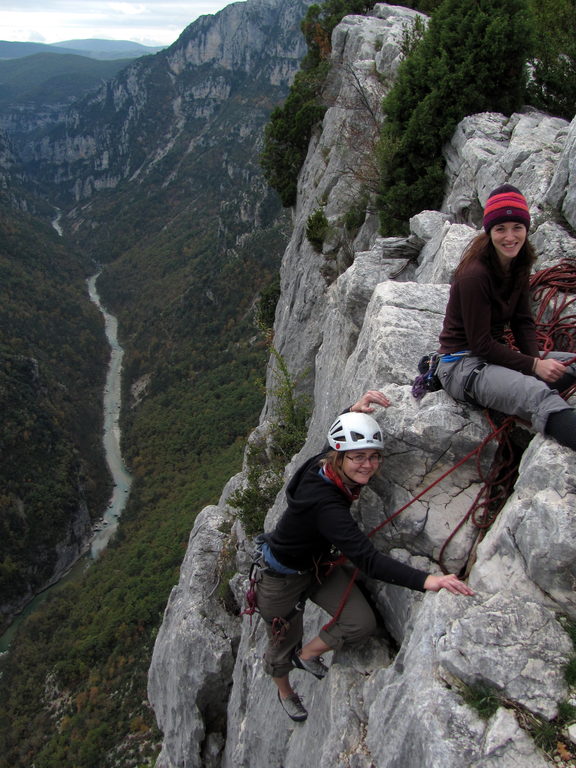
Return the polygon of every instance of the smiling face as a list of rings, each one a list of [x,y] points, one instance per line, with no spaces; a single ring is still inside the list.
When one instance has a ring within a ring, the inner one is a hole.
[[[505,222],[493,226],[490,231],[490,237],[499,259],[501,265],[506,273],[509,269],[513,259],[517,257],[526,240],[527,232],[525,225],[518,222]]]
[[[342,469],[347,479],[358,485],[364,485],[368,483],[377,470],[382,460],[382,455],[379,451],[366,449],[359,449],[345,452],[342,459]]]

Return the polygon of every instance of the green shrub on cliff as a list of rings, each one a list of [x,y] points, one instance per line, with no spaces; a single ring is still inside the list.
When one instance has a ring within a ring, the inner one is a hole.
[[[331,52],[331,35],[334,28],[345,15],[366,13],[374,4],[374,0],[329,0],[324,3],[310,6],[301,26],[309,49],[286,100],[283,105],[274,109],[265,130],[264,147],[261,158],[261,163],[266,180],[278,193],[285,208],[296,204],[297,178],[305,158],[314,126],[323,118],[326,109],[320,98],[330,67],[328,60]]]
[[[321,120],[325,112],[325,107],[318,101],[329,68],[327,62],[323,62],[311,70],[298,72],[288,97],[283,105],[275,108],[265,129],[264,148],[261,158],[261,163],[266,180],[278,193],[284,206],[289,207],[295,204],[296,200],[298,174],[305,159],[312,130],[315,124]]]
[[[531,8],[536,30],[536,45],[534,58],[531,62],[532,74],[527,91],[527,101],[537,108],[568,120],[572,119],[576,113],[576,0],[531,0]]]
[[[442,148],[452,135],[457,124],[464,116],[484,111],[498,111],[509,115],[523,104],[526,77],[526,62],[532,51],[532,29],[526,0],[481,0],[472,4],[467,0],[444,0],[432,15],[426,33],[400,67],[396,83],[384,101],[383,108],[386,115],[381,141],[382,162],[381,193],[379,197],[382,234],[403,233],[410,217],[421,210],[440,207],[445,181]]]

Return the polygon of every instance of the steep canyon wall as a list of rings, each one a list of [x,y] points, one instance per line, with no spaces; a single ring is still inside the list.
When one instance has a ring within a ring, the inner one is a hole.
[[[266,640],[261,621],[231,614],[216,595],[225,557],[234,547],[237,573],[231,582],[238,604],[242,604],[251,547],[226,500],[246,482],[245,472],[229,480],[218,505],[205,508],[194,525],[178,585],[174,587],[156,643],[149,676],[149,696],[165,738],[157,768],[299,768],[312,765],[334,768],[462,768],[544,768],[548,763],[509,705],[484,722],[461,698],[462,685],[480,682],[493,686],[519,710],[551,719],[568,693],[562,670],[573,650],[559,616],[575,618],[576,462],[572,452],[530,431],[515,487],[497,520],[476,549],[468,580],[478,593],[472,600],[443,593],[421,595],[381,583],[367,583],[386,628],[360,651],[336,652],[323,682],[296,672],[295,678],[310,714],[306,724],[292,724],[278,705],[273,684],[263,673],[261,659]],[[463,246],[475,232],[488,191],[506,180],[520,187],[530,202],[539,269],[576,256],[576,124],[530,110],[508,117],[490,112],[463,119],[445,150],[447,164],[446,196],[441,211],[424,211],[413,218],[409,238],[379,238],[372,214],[352,242],[341,222],[368,180],[381,99],[399,64],[401,32],[416,12],[379,4],[369,17],[346,17],[333,33],[333,71],[326,92],[328,108],[320,131],[313,137],[301,175],[292,236],[283,258],[281,292],[275,322],[275,343],[302,390],[314,398],[308,437],[304,447],[286,468],[286,480],[299,462],[316,452],[334,415],[369,387],[382,388],[393,404],[376,415],[387,438],[382,477],[357,505],[355,515],[368,532],[478,445],[491,431],[484,414],[437,391],[416,402],[410,388],[420,356],[435,349],[453,271]],[[377,546],[404,560],[434,572],[446,536],[459,524],[481,486],[476,465],[469,461],[377,535]],[[450,571],[464,568],[479,531],[469,522],[458,531],[443,559]],[[319,254],[305,237],[307,217],[321,206],[332,228]],[[308,633],[315,632],[323,617],[310,605],[305,613]],[[275,409],[270,395],[257,431],[264,434]],[[270,529],[284,507],[281,492],[265,520]],[[487,467],[495,449],[490,444],[482,459]]]

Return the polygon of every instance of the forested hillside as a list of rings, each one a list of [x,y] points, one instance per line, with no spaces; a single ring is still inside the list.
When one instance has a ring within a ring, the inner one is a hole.
[[[0,357],[1,459],[0,466],[0,624],[4,626],[13,613],[54,575],[58,559],[57,543],[66,540],[65,532],[70,529],[72,540],[68,542],[71,561],[85,548],[90,528],[90,517],[95,518],[107,500],[110,484],[104,467],[100,437],[101,413],[100,401],[107,357],[100,318],[94,307],[88,303],[85,280],[91,269],[88,261],[61,243],[54,229],[8,209],[5,203],[0,211]],[[71,533],[75,519],[85,516],[84,535]]]
[[[192,525],[200,509],[217,500],[226,481],[241,468],[246,439],[262,409],[279,265],[290,231],[290,218],[280,207],[294,204],[299,173],[311,138],[328,105],[323,96],[330,73],[330,33],[346,13],[369,13],[371,2],[331,0],[320,6],[286,0],[249,0],[194,23],[171,49],[131,66],[89,96],[77,101],[59,124],[21,123],[11,133],[19,182],[66,206],[61,239],[45,225],[38,242],[11,211],[0,243],[6,254],[6,278],[1,278],[1,351],[6,357],[0,396],[19,408],[23,418],[5,422],[11,428],[2,447],[16,464],[13,474],[0,477],[2,503],[9,498],[14,476],[22,498],[29,490],[50,541],[56,514],[67,508],[69,480],[78,467],[76,450],[93,449],[100,437],[99,398],[105,371],[105,346],[97,313],[80,294],[92,260],[106,265],[98,284],[106,305],[119,319],[119,336],[126,353],[122,447],[135,483],[115,541],[79,582],[58,592],[44,609],[24,624],[6,661],[0,684],[0,768],[88,768],[153,766],[161,740],[146,700],[146,676],[152,648],[171,587],[176,583]],[[425,43],[424,26],[406,31],[406,73],[398,79],[409,91],[417,80],[410,72],[433,74],[430,52],[460,37],[452,22],[469,12],[470,3],[430,1],[410,4],[428,14],[439,12],[430,28],[439,44]],[[547,71],[574,61],[569,16],[560,33],[543,11],[557,9],[559,18],[574,6],[573,0],[549,0],[537,5],[515,1],[519,29],[540,30],[538,41],[546,41]],[[20,520],[13,513],[8,528],[11,550],[6,584],[16,585]],[[351,227],[362,224],[367,205],[383,207],[387,189],[377,184],[366,190]],[[514,64],[522,71],[529,60],[545,67],[544,52],[536,61],[531,34],[514,46]],[[414,152],[414,167],[427,169],[439,157],[438,133]],[[510,4],[485,0],[482,21],[493,33]],[[83,485],[96,508],[109,489],[107,479],[90,476]],[[227,581],[232,558],[223,558],[215,579],[220,599],[228,606]],[[389,211],[393,224],[402,228],[411,205],[422,205],[422,198],[407,194],[407,207]],[[500,90],[478,82],[484,108],[497,108]],[[375,147],[375,164],[385,179],[392,175],[390,156]],[[288,99],[284,101],[304,50],[300,19],[309,52]],[[411,115],[398,110],[395,141],[404,141],[404,123]],[[561,92],[534,83],[534,102]],[[47,474],[44,482],[28,473],[34,457]],[[397,103],[414,105],[414,94],[396,93]],[[263,292],[270,300],[264,316],[257,311]],[[497,56],[511,55],[503,39]],[[485,40],[479,28],[475,46],[482,48]],[[326,225],[319,235],[320,246],[330,232]],[[42,526],[27,541],[34,547]],[[398,169],[395,180],[407,187]],[[264,173],[276,191],[265,187]]]
[[[0,61],[0,109],[20,107],[35,108],[44,107],[48,104],[64,104],[98,86],[103,81],[111,78],[129,62],[124,60],[98,61],[77,55],[50,53],[38,53],[29,56]]]

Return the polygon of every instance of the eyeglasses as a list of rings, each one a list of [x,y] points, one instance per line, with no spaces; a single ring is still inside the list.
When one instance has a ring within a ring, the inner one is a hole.
[[[346,452],[345,456],[348,460],[355,464],[360,465],[368,461],[372,464],[380,464],[384,457],[380,454],[376,453],[368,455],[360,453],[359,454],[355,453],[351,454]]]

